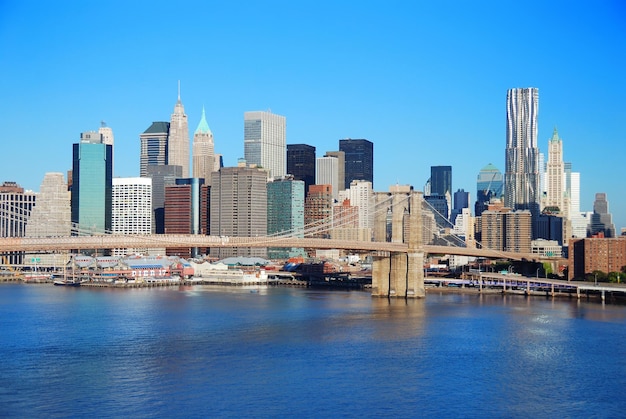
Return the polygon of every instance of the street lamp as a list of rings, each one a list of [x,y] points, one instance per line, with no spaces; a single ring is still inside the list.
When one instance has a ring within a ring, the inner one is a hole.
[[[536,279],[538,279],[538,273],[541,268],[539,266],[536,271]]]
[[[594,273],[595,286],[597,286],[597,273]]]

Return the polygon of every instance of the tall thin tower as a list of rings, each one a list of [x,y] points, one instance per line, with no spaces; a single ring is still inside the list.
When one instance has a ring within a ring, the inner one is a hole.
[[[180,92],[180,81],[178,84],[178,99],[174,109],[174,113],[171,116],[169,131],[168,150],[168,164],[183,166],[182,174],[183,178],[189,178],[189,142],[188,123],[187,116],[184,111],[184,107],[181,101]]]
[[[204,107],[203,107],[201,120],[194,134],[193,141],[193,149],[192,153],[193,163],[193,177],[205,179],[205,184],[210,185],[211,179],[211,174],[215,169],[214,144],[213,135],[206,120]]]
[[[561,213],[567,215],[570,209],[565,207],[564,199],[566,192],[566,179],[563,158],[563,146],[562,141],[558,134],[557,130],[555,127],[552,138],[548,141],[548,160],[546,168],[546,199],[545,206],[550,207],[558,207]]]
[[[538,88],[515,88],[507,90],[507,115],[505,165],[505,178],[504,182],[505,196],[505,205],[515,210],[530,210],[533,215],[538,214],[539,210],[540,190],[539,151],[537,144]]]

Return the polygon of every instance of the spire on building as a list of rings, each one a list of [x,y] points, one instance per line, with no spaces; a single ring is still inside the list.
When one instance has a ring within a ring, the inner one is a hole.
[[[205,113],[205,109],[203,105],[201,119],[195,132],[195,134],[201,133],[206,134],[212,134],[209,126],[206,120]]]
[[[557,127],[555,126],[553,131],[553,135],[550,141],[553,142],[561,141],[561,139],[559,137]]]

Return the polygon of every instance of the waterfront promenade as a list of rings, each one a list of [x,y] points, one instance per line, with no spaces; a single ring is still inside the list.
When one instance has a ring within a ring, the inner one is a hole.
[[[621,298],[626,298],[626,284],[596,283],[577,281],[569,281],[517,275],[480,272],[482,273],[465,273],[462,278],[425,277],[425,282],[427,294],[435,292],[449,292],[495,294],[521,294],[529,296],[536,296],[557,298],[561,297],[576,298],[597,298],[603,301],[614,297]],[[349,280],[345,278],[321,278],[315,277],[286,279],[276,278],[260,281],[239,281],[231,279],[205,278],[194,277],[189,279],[179,280],[166,279],[162,280],[140,281],[86,281],[81,283],[81,287],[96,288],[107,288],[130,289],[143,288],[193,286],[206,285],[230,287],[286,287],[309,288],[349,289],[367,290],[371,288],[371,278],[364,277],[354,278]],[[20,276],[1,276],[0,282],[23,283],[28,284]],[[37,283],[52,285],[54,280],[45,280]]]

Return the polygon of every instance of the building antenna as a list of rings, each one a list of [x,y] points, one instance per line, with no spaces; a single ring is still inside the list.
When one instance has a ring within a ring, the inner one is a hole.
[[[180,80],[178,80],[178,100],[180,103],[181,98],[180,100]]]

